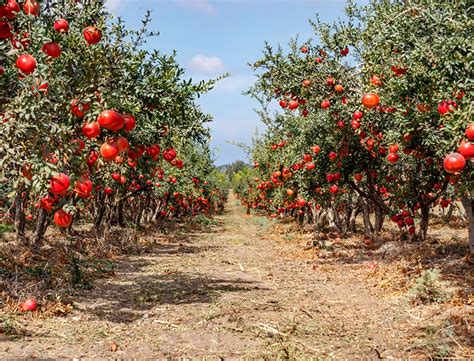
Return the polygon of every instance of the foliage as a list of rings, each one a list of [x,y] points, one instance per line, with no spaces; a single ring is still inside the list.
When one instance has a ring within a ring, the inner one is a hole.
[[[440,271],[436,269],[430,269],[424,271],[415,281],[415,283],[411,289],[410,292],[412,299],[415,303],[434,303],[432,302],[440,303],[449,300],[451,295],[449,291],[449,283],[441,279]]]
[[[430,209],[436,206],[446,207],[474,187],[472,170],[467,166],[462,172],[448,174],[443,167],[443,160],[448,153],[456,151],[461,141],[467,141],[463,133],[472,120],[472,64],[473,46],[467,39],[474,23],[468,13],[472,6],[466,0],[448,6],[442,1],[375,1],[363,7],[348,3],[345,19],[328,25],[317,18],[311,22],[317,41],[310,40],[302,42],[297,38],[290,41],[289,51],[266,44],[262,58],[251,64],[259,79],[248,93],[263,104],[259,115],[268,130],[254,140],[251,157],[255,165],[251,176],[245,177],[244,183],[235,187],[244,204],[252,208],[265,210],[270,216],[287,215],[323,226],[326,219],[337,232],[355,232],[355,216],[363,215],[365,233],[372,235],[379,233],[387,216],[399,226],[401,238],[426,239]],[[283,111],[271,114],[268,104],[277,100]]]
[[[145,14],[140,30],[129,30],[121,19],[115,19],[107,12],[103,1],[94,1],[46,0],[38,3],[38,14],[31,14],[21,11],[4,20],[12,29],[12,36],[0,39],[2,74],[0,78],[0,112],[2,120],[0,127],[0,173],[4,219],[12,217],[19,238],[38,247],[48,225],[60,209],[67,213],[62,219],[54,219],[55,223],[69,228],[73,219],[91,219],[99,235],[106,235],[109,228],[116,224],[124,227],[127,222],[139,225],[143,220],[150,221],[158,218],[213,213],[221,210],[225,199],[221,180],[215,172],[209,148],[209,130],[206,125],[211,119],[196,103],[198,96],[212,89],[216,80],[195,83],[185,78],[184,70],[175,60],[176,54],[166,55],[157,50],[146,50],[146,39],[157,34],[148,30],[151,19],[149,13]],[[63,172],[71,181],[64,193],[56,194],[50,185],[52,177]],[[29,54],[37,61],[33,71],[17,68],[20,54]],[[62,49],[59,55],[46,54],[44,47],[53,42]],[[69,23],[68,31],[56,31],[54,23],[61,19]],[[83,128],[97,122],[100,133],[88,134]],[[108,124],[104,114],[115,114],[114,123]],[[33,230],[31,237],[26,236],[25,227]],[[91,26],[93,35],[86,35]]]

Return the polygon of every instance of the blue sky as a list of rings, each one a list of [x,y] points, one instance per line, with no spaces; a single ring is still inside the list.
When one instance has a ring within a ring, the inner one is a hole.
[[[216,149],[216,165],[225,164],[240,159],[245,160],[245,154],[237,147],[227,142],[243,142],[249,144],[257,128],[263,129],[254,110],[259,104],[250,98],[241,94],[251,86],[254,80],[252,72],[247,64],[260,58],[265,40],[275,46],[279,44],[286,45],[291,38],[298,34],[302,40],[313,36],[308,20],[318,13],[321,19],[330,21],[343,16],[344,0],[194,0],[107,0],[107,5],[114,14],[122,17],[130,27],[138,27],[146,9],[152,10],[153,21],[151,28],[160,32],[160,36],[149,42],[148,46],[169,53],[176,48],[178,54],[177,60],[188,71],[187,76],[197,80],[206,79],[228,72],[232,75],[218,84],[214,90],[202,97],[199,101],[203,110],[213,116],[214,120],[210,125],[213,136],[211,146]]]

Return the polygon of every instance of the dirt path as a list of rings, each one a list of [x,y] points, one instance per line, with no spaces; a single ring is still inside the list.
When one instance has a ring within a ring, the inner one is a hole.
[[[413,346],[397,326],[407,321],[404,303],[398,300],[386,301],[373,295],[363,281],[351,276],[349,269],[334,267],[325,271],[314,270],[309,261],[287,257],[283,251],[290,251],[294,245],[279,245],[268,239],[269,220],[246,215],[231,194],[224,216],[215,217],[218,223],[205,232],[185,230],[173,236],[156,235],[156,245],[149,254],[129,257],[119,260],[115,277],[99,280],[91,291],[81,291],[75,303],[75,311],[68,316],[44,320],[32,319],[29,325],[30,336],[14,339],[0,338],[0,357],[131,358],[160,358],[197,357],[233,359],[241,358],[298,359],[305,357],[344,358],[366,357],[370,359],[413,356]]]

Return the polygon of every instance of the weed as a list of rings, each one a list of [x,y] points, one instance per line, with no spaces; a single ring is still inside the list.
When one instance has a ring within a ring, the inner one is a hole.
[[[4,333],[6,335],[16,335],[20,334],[19,328],[19,324],[16,318],[16,315],[12,314],[5,314],[1,320],[0,318],[0,333]]]
[[[7,233],[15,231],[13,225],[0,223],[0,233]]]
[[[429,270],[425,270],[415,281],[415,283],[409,292],[414,303],[421,303],[425,304],[434,302],[441,303],[450,299],[451,293],[449,290],[449,282],[441,280],[440,271],[436,269],[431,269]]]
[[[206,226],[214,226],[218,225],[218,222],[214,219],[206,217],[205,216],[200,214],[194,218],[194,221],[199,224]]]

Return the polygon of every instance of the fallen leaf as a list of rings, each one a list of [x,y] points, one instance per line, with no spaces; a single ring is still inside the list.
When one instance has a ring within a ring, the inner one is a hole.
[[[119,346],[114,342],[113,341],[110,347],[110,348],[112,352],[116,352],[117,351]]]

